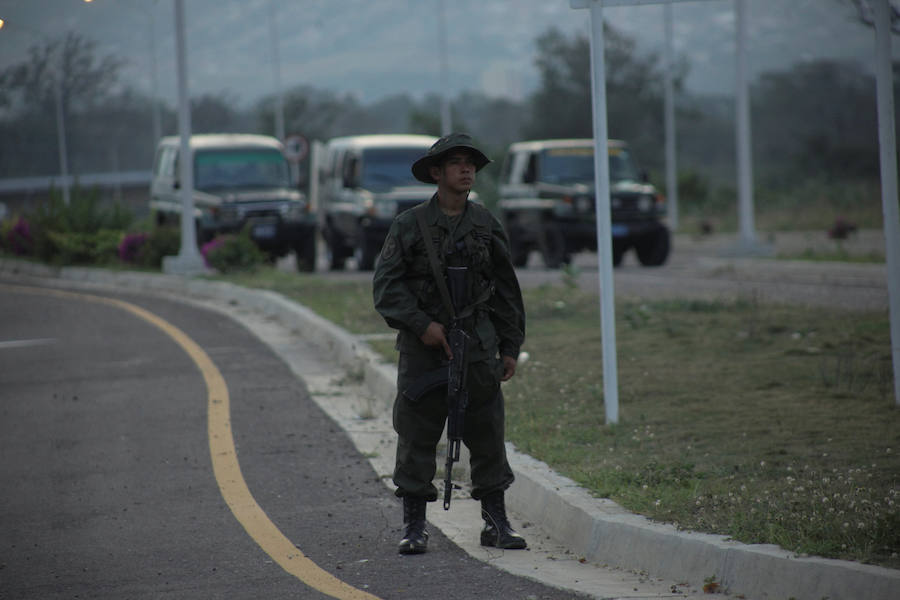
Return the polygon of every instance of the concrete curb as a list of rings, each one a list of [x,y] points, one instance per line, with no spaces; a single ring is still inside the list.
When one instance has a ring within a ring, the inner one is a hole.
[[[777,546],[739,544],[723,536],[684,532],[630,513],[612,501],[594,498],[572,481],[553,472],[547,465],[519,452],[508,443],[509,459],[518,479],[506,495],[509,508],[522,518],[538,523],[575,554],[591,561],[621,568],[641,570],[655,577],[689,582],[700,587],[705,579],[712,576],[731,594],[753,599],[842,600],[895,600],[900,589],[900,571],[839,560],[799,557]],[[58,268],[0,257],[0,275],[34,277],[81,286],[160,292],[198,299],[213,298],[250,309],[296,327],[296,331],[348,371],[358,373],[382,410],[390,410],[396,391],[396,368],[385,364],[365,343],[301,305],[273,292],[252,290],[227,283],[154,274],[71,267]]]

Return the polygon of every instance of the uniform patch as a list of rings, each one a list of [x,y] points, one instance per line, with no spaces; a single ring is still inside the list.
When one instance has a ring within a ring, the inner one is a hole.
[[[395,255],[397,251],[397,242],[394,236],[390,235],[386,240],[383,247],[381,252],[381,256],[382,260],[386,261],[391,259]]]

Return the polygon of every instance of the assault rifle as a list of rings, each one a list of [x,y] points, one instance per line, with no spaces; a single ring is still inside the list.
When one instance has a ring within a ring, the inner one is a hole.
[[[447,419],[447,456],[445,466],[444,493],[443,508],[449,510],[453,488],[452,477],[453,463],[460,461],[460,452],[463,435],[465,415],[468,402],[468,394],[466,385],[467,371],[467,349],[469,337],[461,326],[461,320],[458,316],[463,308],[468,295],[466,282],[467,267],[447,267],[447,279],[453,310],[447,338],[452,357],[447,364],[424,374],[402,393],[411,400],[416,400],[433,389],[446,385],[448,414]]]
[[[460,460],[460,448],[463,435],[465,414],[468,402],[468,394],[466,386],[467,366],[467,350],[468,336],[461,326],[460,319],[455,316],[452,320],[448,336],[448,343],[450,347],[452,358],[449,362],[448,369],[447,399],[448,407],[447,432],[447,455],[445,467],[444,492],[443,508],[449,510],[453,486],[451,476],[453,463]],[[448,282],[455,315],[459,315],[466,301],[466,267],[448,267]]]

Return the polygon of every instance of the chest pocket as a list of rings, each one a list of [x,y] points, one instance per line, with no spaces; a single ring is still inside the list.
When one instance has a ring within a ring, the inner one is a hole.
[[[440,293],[434,280],[433,274],[424,240],[417,235],[411,247],[411,259],[409,265],[409,274],[408,285],[418,300],[419,308],[440,322],[446,322],[450,319],[445,313]],[[430,227],[431,239],[434,248],[441,248],[444,240],[443,232],[440,228]],[[438,252],[439,259],[444,258]],[[441,271],[445,266],[441,264]]]

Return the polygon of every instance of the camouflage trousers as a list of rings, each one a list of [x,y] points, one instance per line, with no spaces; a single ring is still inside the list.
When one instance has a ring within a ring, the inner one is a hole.
[[[442,351],[423,353],[401,353],[398,365],[398,391],[393,410],[393,423],[398,436],[397,454],[393,480],[397,488],[395,495],[423,497],[430,501],[437,500],[438,491],[433,482],[436,472],[436,448],[441,438],[447,416],[446,388],[442,387],[425,394],[415,401],[407,399],[402,393],[422,374],[439,367]],[[507,489],[515,479],[507,460],[504,442],[505,413],[503,397],[499,381],[502,371],[502,363],[497,358],[469,363],[467,375],[468,404],[463,431],[463,442],[469,451],[472,486],[472,497],[478,500],[490,493]]]

